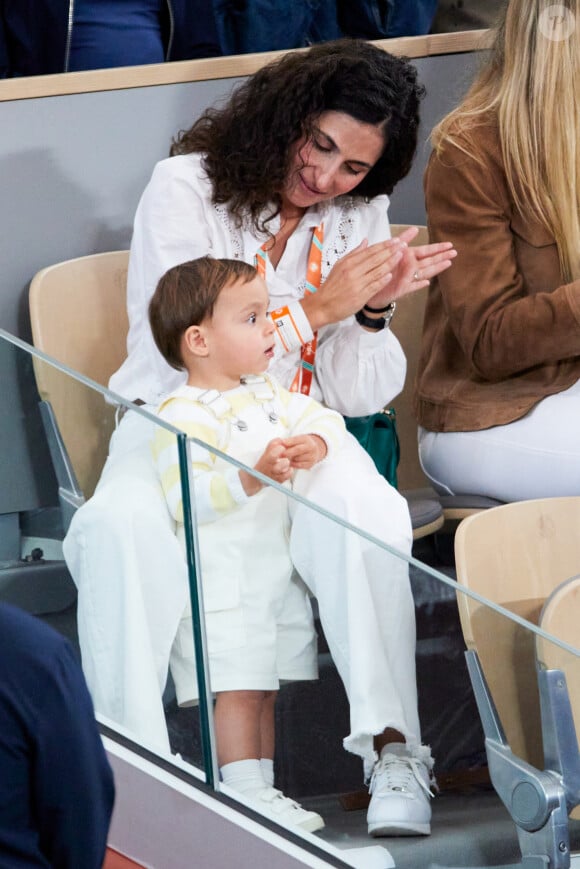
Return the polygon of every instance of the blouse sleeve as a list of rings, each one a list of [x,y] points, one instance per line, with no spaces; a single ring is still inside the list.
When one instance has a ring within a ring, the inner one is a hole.
[[[316,371],[325,404],[348,416],[366,415],[380,410],[401,392],[405,383],[406,359],[400,343],[390,328],[374,333],[365,330],[355,320],[353,316],[340,323],[328,327],[323,334],[317,351]],[[355,205],[348,211],[348,220],[341,227],[341,237],[347,227],[348,238],[347,249],[341,254],[353,249],[366,237],[371,244],[391,238],[388,216],[389,199],[385,196],[378,196],[369,203]]]
[[[360,327],[353,317],[338,326],[328,341],[322,343],[317,353],[316,362],[317,376],[325,404],[347,416],[366,415],[380,410],[400,393],[404,386],[406,370],[406,359],[399,341],[390,329],[375,333],[368,332]]]
[[[447,317],[458,341],[477,374],[485,380],[500,380],[538,365],[555,362],[580,353],[580,281],[530,292],[516,258],[514,216],[500,159],[491,147],[482,154],[481,162],[450,145],[441,156],[432,154],[425,178],[425,189],[431,241],[452,240],[459,254],[452,267],[439,276],[438,283]],[[545,264],[548,257],[557,257],[553,240],[548,238],[534,253],[536,263]]]

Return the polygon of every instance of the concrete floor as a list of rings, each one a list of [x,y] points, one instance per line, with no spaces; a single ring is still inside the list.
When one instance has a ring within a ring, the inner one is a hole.
[[[317,811],[325,818],[326,828],[318,835],[340,848],[361,848],[382,843],[390,852],[398,869],[433,869],[443,867],[467,869],[467,867],[498,867],[517,863],[520,858],[515,828],[507,812],[492,790],[482,790],[469,793],[448,792],[437,796],[433,801],[432,834],[428,837],[406,837],[372,839],[367,835],[365,810],[344,812],[337,798],[310,799],[302,802],[310,808]]]
[[[515,827],[507,811],[493,790],[488,787],[462,791],[444,792],[433,800],[432,834],[428,837],[407,837],[371,839],[366,831],[366,814],[364,810],[344,812],[337,797],[302,800],[305,806],[320,813],[325,819],[326,827],[317,835],[341,849],[365,848],[381,845],[387,848],[392,857],[397,869],[484,869],[507,869],[521,864],[521,856]],[[580,851],[580,822],[570,820],[570,835],[572,851]]]

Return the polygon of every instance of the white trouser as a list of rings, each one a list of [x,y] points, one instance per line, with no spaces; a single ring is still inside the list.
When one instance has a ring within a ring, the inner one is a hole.
[[[150,424],[136,413],[127,413],[112,438],[110,455],[94,496],[76,513],[64,543],[65,558],[79,591],[78,607],[79,631],[83,665],[97,711],[131,730],[142,741],[164,750],[168,748],[162,701],[170,651],[185,604],[187,591],[186,566],[149,453]],[[351,733],[344,746],[370,760],[372,753],[372,736],[391,726],[401,731],[412,746],[420,741],[415,674],[415,633],[414,610],[406,563],[324,518],[311,509],[300,504],[294,510],[290,543],[293,562],[318,601],[323,628],[333,657],[345,685],[351,708]],[[405,500],[377,474],[373,462],[352,438],[339,458],[297,475],[295,490],[408,555],[413,536]]]
[[[369,760],[372,756],[372,736],[391,726],[403,733],[410,746],[420,743],[415,668],[415,618],[406,562],[305,506],[292,502],[291,557],[296,568],[318,602],[321,621],[333,659],[344,684],[349,701],[351,734],[344,740],[345,748]],[[378,474],[372,461],[351,435],[338,461],[323,463],[314,472],[298,472],[294,487],[297,493],[387,543],[399,552],[410,554],[412,542],[411,524],[405,499]]]
[[[63,543],[64,556],[78,590],[77,621],[83,668],[96,710],[130,731],[138,741],[165,753],[169,753],[169,742],[162,701],[172,643],[187,600],[188,586],[186,565],[154,466],[150,445],[154,425],[136,413],[128,412],[111,438],[110,453],[95,493],[76,513]]]
[[[419,454],[424,471],[438,491],[449,494],[478,494],[507,502],[547,497],[580,495],[580,381],[564,391],[545,398],[523,417],[512,423],[479,431],[435,433],[419,429]]]

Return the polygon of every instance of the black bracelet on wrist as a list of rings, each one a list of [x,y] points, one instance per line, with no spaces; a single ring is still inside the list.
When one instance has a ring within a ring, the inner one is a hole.
[[[375,331],[379,331],[385,329],[386,321],[384,317],[374,318],[370,318],[365,315],[362,309],[355,314],[355,318],[359,325],[366,327]]]
[[[362,309],[374,314],[383,314],[390,310],[394,303],[390,303],[382,308],[374,308],[367,304],[366,303]]]
[[[390,325],[392,319],[396,309],[396,302],[392,302],[384,309],[375,309],[365,305],[362,310],[355,315],[357,322],[361,325],[372,329],[376,331],[382,330]],[[375,320],[366,316],[365,311],[373,313],[382,313],[386,315]]]

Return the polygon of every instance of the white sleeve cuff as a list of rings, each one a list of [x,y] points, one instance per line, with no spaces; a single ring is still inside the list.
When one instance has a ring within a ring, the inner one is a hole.
[[[241,482],[238,469],[234,467],[230,467],[224,474],[228,488],[233,499],[239,505],[245,504],[249,500],[249,496],[246,493]]]
[[[270,314],[276,326],[276,339],[278,354],[296,351],[313,338],[313,332],[307,317],[299,301],[294,301],[288,303],[281,308],[272,310]]]
[[[313,338],[314,334],[309,321],[300,302],[299,301],[289,302],[288,307],[295,321],[303,340],[302,343],[306,343]]]

